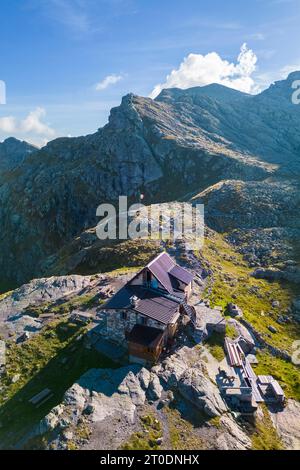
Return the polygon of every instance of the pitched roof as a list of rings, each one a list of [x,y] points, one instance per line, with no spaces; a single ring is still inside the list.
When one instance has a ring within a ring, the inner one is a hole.
[[[192,281],[194,276],[187,270],[177,265],[167,253],[164,252],[159,255],[146,266],[170,294],[176,294],[173,281],[175,279],[180,281],[187,285]]]
[[[171,295],[173,293],[173,289],[170,278],[169,271],[176,265],[171,258],[167,253],[163,252],[153,260],[146,266]]]
[[[183,268],[177,265],[175,265],[169,272],[170,275],[187,285],[192,281],[194,276],[190,272]]]
[[[165,297],[158,292],[144,288],[140,286],[132,286],[127,284],[122,288],[110,299],[103,306],[104,309],[132,309],[141,314],[165,324],[171,323],[176,318],[179,306],[179,302]],[[134,307],[131,303],[131,299],[135,295],[137,298]]]

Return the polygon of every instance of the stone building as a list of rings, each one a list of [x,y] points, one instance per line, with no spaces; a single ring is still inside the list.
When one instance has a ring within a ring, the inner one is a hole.
[[[185,269],[177,265],[167,253],[163,252],[148,264],[140,271],[110,299],[104,304],[103,309],[105,313],[105,322],[104,333],[107,338],[127,347],[129,355],[131,361],[147,364],[156,362],[162,352],[172,340],[176,334],[183,315],[188,315],[193,322],[196,315],[194,309],[187,303],[192,291],[193,275]]]

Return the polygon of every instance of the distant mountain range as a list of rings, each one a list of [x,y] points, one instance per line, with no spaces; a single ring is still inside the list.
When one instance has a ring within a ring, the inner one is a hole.
[[[0,145],[0,218],[1,222],[0,261],[2,281],[20,283],[44,273],[45,263],[77,236],[97,223],[96,208],[100,203],[116,201],[119,195],[128,195],[132,201],[137,201],[140,192],[144,192],[146,204],[185,198],[205,202],[207,210],[207,223],[213,228],[227,233],[234,232],[234,243],[241,243],[240,231],[255,231],[256,236],[284,251],[288,242],[287,254],[291,254],[299,239],[300,225],[299,209],[300,205],[299,187],[300,165],[300,107],[292,103],[292,82],[300,78],[300,72],[294,72],[286,80],[278,82],[257,96],[248,95],[219,85],[192,88],[187,90],[166,89],[154,100],[129,94],[123,98],[120,106],[112,109],[108,124],[94,134],[83,137],[56,139],[39,150],[29,144],[10,138]],[[254,258],[266,262],[258,254],[254,252]]]

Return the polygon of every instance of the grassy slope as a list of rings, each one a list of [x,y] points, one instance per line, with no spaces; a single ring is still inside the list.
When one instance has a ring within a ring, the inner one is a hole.
[[[94,367],[116,367],[113,362],[94,351],[90,351],[84,348],[82,340],[77,339],[84,330],[74,325],[61,321],[57,321],[44,328],[41,333],[37,335],[22,345],[17,345],[13,343],[8,343],[6,372],[2,380],[3,388],[0,395],[1,406],[0,411],[0,447],[8,447],[14,444],[24,436],[26,432],[55,406],[61,402],[64,392],[86,371]],[[27,401],[45,388],[50,388],[54,394],[52,398],[39,408],[36,408]],[[11,380],[15,374],[20,374],[20,378],[14,385]]]
[[[60,322],[50,325],[34,338],[22,346],[11,345],[8,351],[8,360],[4,391],[0,392],[0,401],[3,405],[0,411],[0,422],[5,423],[5,427],[0,428],[0,442],[15,442],[24,435],[24,432],[40,419],[54,406],[60,402],[66,389],[74,383],[82,373],[92,367],[114,367],[112,363],[105,358],[84,349],[81,342],[75,339],[82,332]],[[237,303],[244,311],[244,316],[260,331],[269,335],[268,339],[270,343],[290,351],[292,343],[299,334],[299,328],[291,324],[281,326],[276,321],[277,315],[288,308],[295,291],[291,285],[254,279],[250,276],[251,271],[241,257],[224,240],[219,234],[211,233],[199,255],[204,264],[208,261],[214,275],[214,281],[208,286],[206,294],[214,305],[225,305],[230,301]],[[274,358],[263,351],[259,355],[260,364],[257,368],[257,373],[271,373],[280,381],[288,396],[300,399],[299,386],[300,375],[299,368],[282,360]],[[185,420],[179,422],[169,415],[173,448],[180,448],[178,439],[188,431],[190,424]],[[54,397],[38,410],[28,404],[27,400],[47,386],[54,392]],[[117,266],[118,250],[112,252],[112,264],[120,268],[109,274],[116,275],[135,269],[125,267],[132,254],[131,246],[129,252],[123,245],[124,250],[121,263]],[[144,435],[134,435],[127,444],[135,448],[144,447]],[[140,246],[133,264],[139,266],[143,265],[144,257]],[[17,373],[21,373],[21,379],[15,384],[11,384],[11,377]],[[272,309],[272,300],[280,300],[281,309]],[[274,325],[278,331],[278,334],[270,335],[268,325]],[[257,441],[253,443],[256,448],[260,445],[259,437],[265,432],[263,427],[258,434]],[[214,345],[220,353],[218,339],[216,339]],[[191,448],[188,439],[183,448]],[[63,365],[62,358],[67,358],[67,363]],[[89,302],[93,299],[85,298],[84,302]],[[3,395],[7,395],[7,399],[3,403]],[[201,441],[196,443],[201,448]],[[68,330],[63,333],[64,327]],[[63,371],[62,375],[56,372]],[[148,262],[148,250],[146,254]]]
[[[238,304],[243,310],[245,319],[249,321],[257,330],[266,335],[268,335],[267,339],[270,344],[292,352],[292,343],[299,338],[300,330],[300,326],[294,323],[281,325],[276,322],[277,317],[289,308],[292,300],[296,294],[296,286],[287,283],[273,282],[256,279],[251,276],[252,271],[243,260],[241,255],[235,252],[231,246],[227,243],[221,235],[211,232],[205,242],[203,250],[199,254],[201,259],[209,261],[214,277],[214,281],[207,289],[206,294],[210,299],[213,305],[221,305],[225,307],[229,301]],[[272,309],[272,301],[277,299],[280,303],[280,308]],[[277,334],[271,334],[267,327],[271,325],[277,329]]]
[[[141,430],[137,432],[132,434],[126,443],[121,446],[121,450],[155,450],[160,449],[160,445],[158,439],[162,438],[162,428],[161,424],[155,415],[152,413],[147,415],[140,417],[140,422]]]
[[[266,335],[266,340],[270,344],[292,353],[292,343],[300,337],[300,326],[294,323],[281,325],[276,322],[276,318],[290,306],[292,300],[297,293],[295,286],[290,284],[256,279],[251,276],[252,271],[243,260],[241,255],[235,252],[231,246],[227,243],[221,235],[211,232],[205,242],[204,249],[198,254],[205,264],[208,260],[214,279],[206,289],[206,294],[212,304],[226,306],[228,302],[236,303],[243,309],[244,317],[260,332]],[[258,354],[259,364],[256,369],[257,374],[269,374],[277,378],[284,389],[288,398],[300,399],[300,367],[293,364],[272,356],[267,351],[262,351]],[[210,347],[216,356],[222,359],[221,345],[217,338],[213,338]],[[279,300],[280,308],[272,309],[272,300]],[[277,333],[271,334],[268,328],[269,324],[276,328]]]
[[[254,433],[252,435],[252,450],[283,450],[284,447],[278,435],[276,430],[273,425],[271,418],[266,407],[263,404],[262,409],[263,415],[261,418],[256,420]]]
[[[51,274],[57,275],[66,274],[79,274],[84,275],[102,272],[107,272],[122,268],[135,267],[143,266],[160,251],[160,242],[153,240],[129,240],[121,242],[113,241],[105,241],[97,240],[87,247],[82,247],[79,237],[70,244],[60,250],[58,259],[60,260],[51,268]],[[75,268],[68,268],[70,261],[75,254],[77,259],[78,252],[84,252],[84,258],[77,264]]]

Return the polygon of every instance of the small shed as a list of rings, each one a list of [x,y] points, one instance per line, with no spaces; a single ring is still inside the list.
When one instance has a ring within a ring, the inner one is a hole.
[[[152,364],[156,362],[162,352],[164,345],[164,332],[163,330],[143,325],[136,324],[130,332],[126,336],[128,342],[128,346],[129,358],[131,362],[135,362],[145,364]]]

